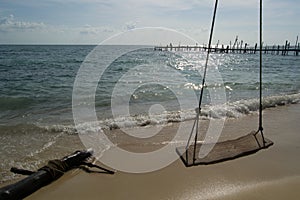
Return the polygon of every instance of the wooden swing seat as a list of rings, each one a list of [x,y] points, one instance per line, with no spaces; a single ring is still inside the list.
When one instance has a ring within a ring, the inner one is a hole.
[[[240,137],[236,139],[224,141],[222,142],[218,142],[214,145],[212,149],[205,157],[201,158],[198,156],[200,148],[206,145],[211,145],[213,144],[197,143],[196,148],[195,160],[193,159],[194,151],[194,144],[190,145],[187,150],[186,147],[178,147],[176,150],[186,167],[198,165],[205,165],[212,164],[229,160],[252,154],[262,149],[268,148],[269,146],[274,145],[272,141],[266,138],[264,143],[262,136],[255,131],[254,131],[244,136]]]

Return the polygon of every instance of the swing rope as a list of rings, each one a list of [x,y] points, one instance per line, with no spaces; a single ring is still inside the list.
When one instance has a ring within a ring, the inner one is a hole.
[[[262,0],[260,0],[260,24],[259,22],[260,28],[259,34],[260,46],[260,57],[259,62],[260,60],[259,66],[260,70],[259,71],[259,91],[260,89],[259,96],[259,125],[258,130],[255,134],[255,135],[259,133],[260,132],[262,137],[263,143],[263,147],[265,147],[265,143],[266,143],[263,132],[262,109],[263,111],[262,98],[262,50],[263,46],[262,31],[262,15],[263,15],[262,11],[263,9]]]
[[[207,51],[206,59],[202,81],[201,89],[199,98],[199,102],[198,107],[196,112],[196,116],[192,129],[191,133],[189,137],[188,142],[186,146],[186,150],[188,149],[193,132],[196,127],[195,135],[194,146],[193,159],[193,163],[195,163],[196,159],[196,148],[198,136],[199,119],[201,112],[201,107],[203,96],[203,95],[205,84],[207,69],[209,59],[209,55],[211,51],[211,46],[213,33],[216,15],[218,0],[216,0],[215,3],[214,9],[213,18],[211,26],[209,41]]]
[[[209,58],[209,57],[211,50],[211,46],[214,27],[216,15],[217,8],[218,4],[218,0],[216,0],[214,10],[209,39],[208,48],[204,70],[204,71],[201,88],[199,99],[199,103],[198,107],[196,111],[196,117],[185,149],[186,149],[186,160],[188,160],[187,155],[188,157],[187,151],[189,147],[194,130],[195,130],[194,146],[193,153],[193,164],[195,164],[196,158],[196,150],[198,137],[199,127],[199,118],[201,114],[201,108],[206,77]],[[263,147],[266,147],[266,141],[263,132],[263,123],[262,112],[263,108],[262,101],[262,52],[263,45],[262,34],[262,8],[263,10],[262,0],[260,0],[260,7],[259,16],[260,14],[259,29],[260,50],[259,61],[259,126],[257,131],[254,135],[256,136],[259,132],[261,134],[263,143]]]

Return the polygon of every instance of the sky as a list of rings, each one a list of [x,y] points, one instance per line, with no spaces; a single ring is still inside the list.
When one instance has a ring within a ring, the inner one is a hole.
[[[58,0],[0,0],[0,44],[99,44],[104,40],[114,35],[133,30],[137,28],[152,27],[161,27],[174,30],[187,35],[202,44],[207,44],[212,18],[214,4],[215,0],[66,0],[62,1]],[[259,0],[219,0],[213,39],[213,44],[217,43],[227,45],[231,41],[233,42],[237,36],[242,40],[252,46],[258,41]],[[299,15],[300,13],[300,0],[263,0],[263,36],[264,44],[272,45],[275,44],[284,44],[286,40],[291,41],[291,44],[295,44],[296,38],[300,33]]]

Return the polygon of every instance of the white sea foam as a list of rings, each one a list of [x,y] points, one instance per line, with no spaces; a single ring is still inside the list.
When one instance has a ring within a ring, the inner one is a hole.
[[[142,126],[151,125],[164,124],[168,123],[185,121],[189,120],[194,119],[196,114],[194,110],[181,110],[183,111],[169,112],[165,112],[160,114],[154,115],[141,115],[126,117],[118,117],[114,119],[108,119],[100,121],[100,124],[102,124],[102,128],[107,129],[107,128],[112,129],[128,127]],[[241,100],[220,105],[210,106],[204,106],[201,112],[201,119],[218,118],[229,117],[234,118],[238,118],[245,115],[258,111],[259,107],[259,99],[249,99],[247,100]],[[263,99],[263,109],[267,108],[291,104],[300,103],[300,94],[293,94],[291,95],[275,96],[267,97]]]
[[[80,129],[85,131],[87,133],[100,131],[100,129],[110,129],[129,128],[147,126],[156,125],[160,125],[185,121],[194,119],[196,115],[195,110],[183,110],[179,111],[172,111],[174,112],[166,111],[159,114],[126,116],[121,116],[114,118],[104,119],[97,122],[93,122],[87,123],[80,125]],[[212,106],[206,105],[202,107],[201,114],[201,119],[220,118],[228,117],[233,118],[238,118],[250,114],[259,110],[259,99],[248,99],[246,100],[241,100],[233,102],[229,102],[225,104]],[[292,104],[300,103],[300,93],[295,94],[286,95],[278,96],[272,96],[263,98],[263,109],[268,108],[285,105]],[[69,126],[61,125],[54,125],[52,126],[48,126],[45,128],[49,131],[58,132],[63,132],[69,134],[73,134],[77,132],[74,126],[68,125]]]

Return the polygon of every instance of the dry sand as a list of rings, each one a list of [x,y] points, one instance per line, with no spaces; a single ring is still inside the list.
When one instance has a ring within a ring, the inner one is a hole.
[[[177,200],[198,199],[294,199],[300,199],[300,137],[299,133],[300,125],[300,105],[290,105],[269,109],[264,111],[264,130],[266,136],[274,142],[274,146],[246,157],[211,165],[186,168],[179,159],[167,167],[154,172],[142,174],[134,174],[118,172],[114,175],[98,174],[89,174],[78,170],[74,170],[68,173],[58,180],[34,193],[26,199],[30,200],[77,199],[171,199]],[[224,135],[229,134],[235,136],[239,136],[244,135],[257,128],[257,115],[248,115],[237,120],[233,119],[227,120],[224,131]]]

